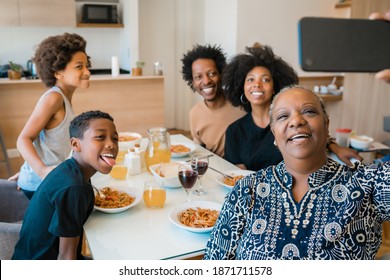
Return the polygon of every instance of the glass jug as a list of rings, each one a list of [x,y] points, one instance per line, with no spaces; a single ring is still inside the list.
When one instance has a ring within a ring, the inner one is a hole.
[[[157,128],[152,128],[148,130],[149,142],[145,152],[145,158],[146,168],[149,173],[151,173],[149,167],[155,164],[167,162],[171,162],[170,139],[169,134],[165,128],[159,127],[155,127]]]

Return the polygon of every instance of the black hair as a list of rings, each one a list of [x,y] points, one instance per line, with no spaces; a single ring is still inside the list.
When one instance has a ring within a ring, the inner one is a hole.
[[[109,114],[98,110],[94,111],[89,111],[82,113],[74,118],[71,122],[70,125],[69,129],[70,137],[74,137],[76,138],[83,139],[84,132],[88,129],[90,121],[92,120],[99,119],[107,119],[113,122],[114,120]]]
[[[204,46],[200,45],[195,45],[192,50],[188,51],[181,60],[183,64],[182,65],[182,76],[184,81],[186,81],[188,86],[195,92],[195,88],[193,86],[192,66],[193,62],[199,59],[212,59],[215,63],[219,74],[221,74],[226,65],[226,55],[222,50],[220,46],[214,45],[208,45],[210,44]]]
[[[286,86],[298,83],[298,76],[292,67],[278,56],[274,55],[271,47],[267,46],[260,46],[258,47],[246,47],[247,53],[235,55],[227,65],[224,70],[222,77],[222,86],[224,90],[226,98],[231,102],[234,107],[242,106],[246,112],[251,112],[251,106],[249,102],[243,104],[240,99],[242,93],[243,95],[245,79],[249,71],[258,66],[267,68],[270,72],[274,83],[274,92],[276,93]]]
[[[58,71],[64,70],[72,58],[75,53],[80,51],[86,53],[86,42],[83,37],[77,34],[64,33],[63,35],[51,36],[43,40],[38,47],[35,53],[33,60],[36,65],[38,76],[47,87],[51,87],[55,85],[56,81],[54,74]],[[90,57],[87,56],[88,67],[90,67]]]

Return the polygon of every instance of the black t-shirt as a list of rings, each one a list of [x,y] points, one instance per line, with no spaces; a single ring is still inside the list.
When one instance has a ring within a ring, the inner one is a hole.
[[[72,158],[65,161],[52,171],[44,180],[38,188],[33,197],[25,214],[19,240],[15,248],[13,259],[57,259],[59,251],[59,237],[75,237],[80,236],[79,245],[77,251],[77,256],[79,259],[83,258],[81,254],[83,229],[84,224],[93,210],[94,202],[94,195],[93,190],[90,184],[85,182],[80,167],[76,161]]]
[[[251,113],[248,114],[231,124],[226,131],[226,135],[224,157],[226,160],[234,164],[245,164],[248,170],[258,171],[259,170],[278,163],[282,160],[282,156],[279,150],[274,144],[274,138],[269,125],[264,129],[257,126],[254,122]]]

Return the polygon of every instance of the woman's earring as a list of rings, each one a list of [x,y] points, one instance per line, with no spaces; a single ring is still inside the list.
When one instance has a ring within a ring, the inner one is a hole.
[[[274,145],[274,146],[278,147],[275,139],[273,143]]]
[[[240,100],[242,104],[246,104],[250,101],[246,100],[246,102],[243,101],[244,94],[243,93],[240,97]]]

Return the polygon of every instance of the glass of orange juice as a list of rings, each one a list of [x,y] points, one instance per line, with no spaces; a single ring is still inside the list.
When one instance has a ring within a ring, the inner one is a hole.
[[[144,199],[145,205],[150,208],[163,208],[166,200],[166,191],[164,186],[162,182],[159,182],[155,180],[149,180],[145,182],[144,189],[143,197]]]
[[[125,154],[127,153],[126,149],[125,151],[118,151],[118,152],[116,160],[117,164],[122,164],[124,161]]]
[[[111,177],[118,180],[122,180],[126,179],[128,171],[127,166],[122,163],[118,163],[112,167],[112,169],[110,173]]]

